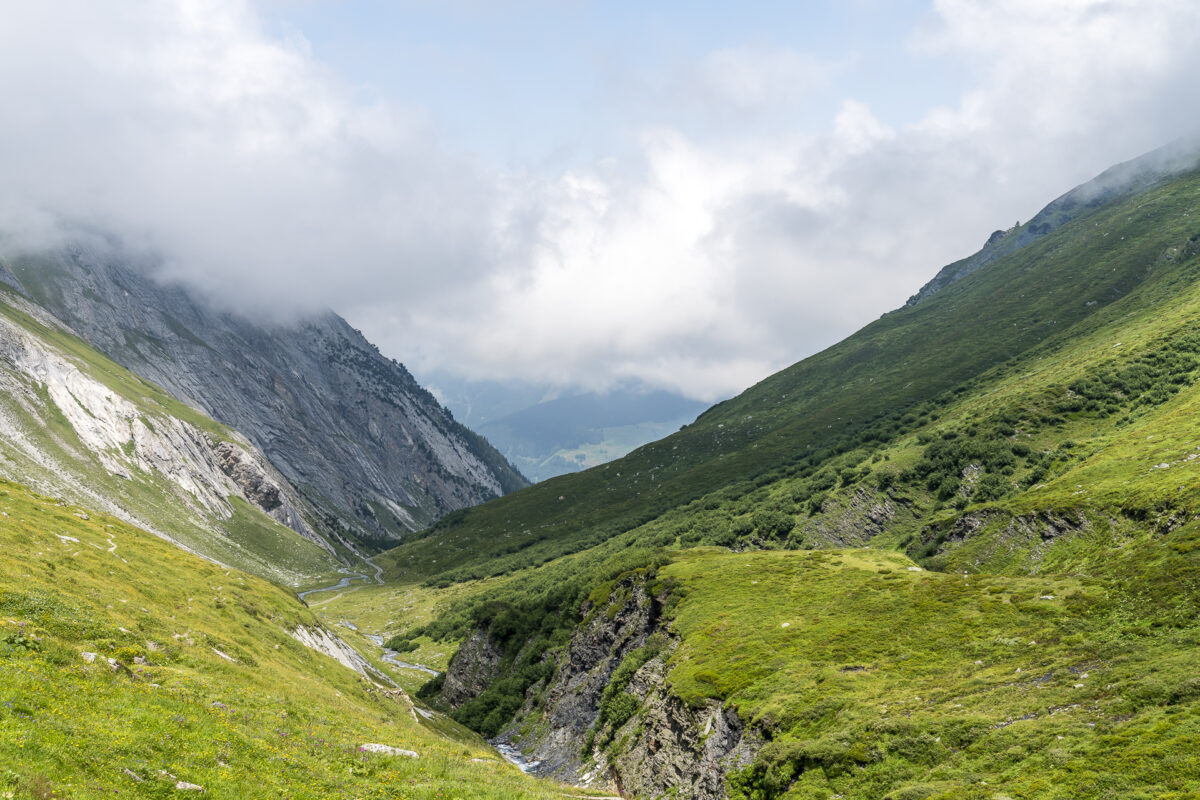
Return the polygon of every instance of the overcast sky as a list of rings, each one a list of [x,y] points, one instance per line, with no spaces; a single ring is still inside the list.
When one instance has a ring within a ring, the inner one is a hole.
[[[585,0],[146,0],[0,0],[0,229],[34,238],[75,223],[99,227],[163,257],[162,275],[185,280],[242,309],[283,314],[333,307],[417,373],[437,369],[475,378],[511,378],[595,387],[633,378],[708,400],[728,396],[894,309],[945,264],[979,248],[992,230],[1028,219],[1045,203],[1112,164],[1200,130],[1200,5],[1192,0],[1010,0],[596,3]]]

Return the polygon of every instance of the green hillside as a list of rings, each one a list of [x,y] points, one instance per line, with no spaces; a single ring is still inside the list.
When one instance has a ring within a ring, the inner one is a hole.
[[[1140,194],[1090,211],[1022,249],[949,286],[918,305],[892,312],[839,344],[769,378],[735,398],[712,408],[686,429],[609,464],[579,474],[562,477],[452,516],[384,556],[390,576],[406,580],[438,573],[453,580],[495,574],[538,563],[594,545],[716,491],[744,491],[848,459],[844,455],[857,449],[871,450],[915,431],[948,411],[950,402],[984,383],[994,385],[1081,337],[1115,335],[1140,314],[1156,320],[1156,308],[1194,280],[1200,227],[1200,174],[1194,172]],[[1133,352],[1129,342],[1114,357]]]
[[[474,629],[485,629],[503,654],[507,677],[453,713],[467,724],[493,734],[535,694],[579,623],[632,575],[663,592],[670,633],[679,643],[664,666],[667,681],[679,698],[727,702],[769,738],[750,767],[730,776],[730,796],[747,798],[1194,797],[1197,697],[1189,670],[1200,643],[1200,528],[1200,171],[1094,209],[911,307],[886,315],[839,345],[789,368],[707,413],[686,430],[604,467],[549,482],[450,518],[384,557],[394,581],[441,586],[483,575],[503,576],[484,583],[461,583],[432,622],[400,631],[420,643],[459,639]],[[647,732],[636,700],[594,733],[611,764]],[[539,726],[536,696],[525,729]]]
[[[406,695],[368,681],[328,657],[304,647],[290,633],[300,627],[315,628],[320,621],[287,590],[195,557],[121,521],[32,493],[17,484],[0,482],[0,765],[0,795],[19,798],[163,797],[189,794],[178,783],[202,787],[205,795],[224,798],[445,797],[479,798],[562,797],[558,787],[526,778],[473,735],[441,718],[418,715]],[[367,743],[386,744],[418,755],[372,754],[360,748]]]

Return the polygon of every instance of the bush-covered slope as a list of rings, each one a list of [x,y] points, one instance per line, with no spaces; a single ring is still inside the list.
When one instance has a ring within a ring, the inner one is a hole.
[[[472,735],[442,719],[419,716],[403,693],[383,689],[328,657],[305,647],[291,634],[300,628],[319,630],[319,621],[287,590],[195,557],[119,520],[31,493],[15,483],[0,484],[0,795],[19,798],[165,797],[186,795],[188,783],[220,798],[449,797],[479,798],[562,797],[559,787],[525,778]],[[418,756],[369,754],[360,748],[372,742],[414,752]]]

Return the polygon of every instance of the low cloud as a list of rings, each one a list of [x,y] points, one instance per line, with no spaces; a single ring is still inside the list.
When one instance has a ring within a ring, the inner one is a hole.
[[[279,37],[244,2],[102,3],[80,1],[16,6],[0,30],[0,91],[7,113],[0,135],[0,227],[34,237],[79,224],[110,231],[161,258],[161,274],[192,283],[222,302],[283,315],[331,305],[402,361],[480,378],[514,378],[599,388],[634,379],[710,400],[730,394],[837,339],[901,303],[942,266],[977,249],[992,230],[1028,218],[1050,199],[1112,164],[1194,131],[1200,98],[1200,10],[1192,3],[944,0],[909,41],[915,54],[968,74],[967,91],[896,128],[848,93],[825,123],[798,130],[780,126],[771,109],[803,105],[812,91],[834,92],[853,58],[832,64],[783,49],[723,48],[659,84],[706,111],[642,126],[633,148],[614,147],[613,157],[552,172],[500,168],[463,155],[438,121],[391,98],[364,97],[313,57],[300,34]],[[750,120],[730,137],[730,125],[705,125],[704,117]]]

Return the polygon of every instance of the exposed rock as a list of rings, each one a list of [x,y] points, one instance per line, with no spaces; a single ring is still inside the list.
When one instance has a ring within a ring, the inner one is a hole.
[[[238,485],[246,499],[266,512],[274,511],[282,505],[279,487],[270,481],[261,466],[246,458],[244,451],[227,442],[221,442],[214,447],[219,468]]]
[[[650,662],[635,674],[627,690],[641,701],[641,711],[613,738],[618,751],[606,758],[606,763],[618,786],[642,796],[659,796],[669,794],[701,800],[715,800],[725,797],[725,779],[729,772],[751,763],[762,744],[762,737],[753,730],[748,731],[736,713],[713,699],[700,708],[691,707],[667,691],[664,661],[660,658]]]
[[[306,646],[335,659],[344,666],[371,680],[376,680],[395,685],[392,679],[374,667],[353,648],[337,636],[322,626],[309,627],[301,626],[290,632],[292,636]]]
[[[614,584],[608,602],[590,610],[558,661],[556,673],[547,687],[537,683],[527,691],[525,707],[501,735],[500,742],[515,744],[529,761],[538,763],[537,774],[580,785],[618,790],[639,796],[722,797],[726,773],[751,761],[760,743],[759,735],[747,732],[734,711],[714,701],[695,709],[668,693],[664,663],[674,645],[664,629],[659,600],[649,594],[643,577],[629,577]],[[621,663],[648,644],[652,637],[667,650],[636,669],[625,690],[639,702],[640,710],[617,730],[596,730],[603,694]],[[457,655],[450,668],[463,682],[466,664],[497,663],[500,658],[483,633],[477,632],[462,665],[456,670]],[[485,689],[487,682],[477,680],[469,686],[471,697]],[[593,751],[584,753],[587,742],[594,741]]]
[[[261,323],[244,316],[216,311],[179,286],[165,286],[149,277],[153,266],[139,265],[117,246],[96,237],[26,261],[19,257],[7,259],[7,278],[107,356],[245,435],[315,510],[310,520],[332,539],[346,536],[381,547],[455,509],[473,505],[525,485],[524,479],[485,441],[461,426],[400,364],[384,357],[361,334],[332,312],[285,324]],[[221,470],[258,507],[273,510],[281,484],[222,452]],[[285,525],[301,520],[296,514]]]
[[[909,547],[909,554],[914,555],[923,546],[937,542],[937,555],[946,555],[969,542],[976,542],[973,558],[975,562],[1002,560],[1020,552],[1028,568],[1034,569],[1049,549],[1060,538],[1091,531],[1094,525],[1085,515],[1068,512],[1048,511],[1016,516],[997,510],[967,512],[956,518],[947,530],[942,525],[928,526],[923,530],[919,541]]]
[[[859,485],[852,494],[833,495],[823,501],[819,515],[801,521],[800,530],[806,540],[837,547],[862,546],[879,533],[896,517],[897,509],[891,498],[874,492],[864,485]]]
[[[448,665],[441,693],[443,697],[451,706],[458,707],[482,693],[496,677],[503,655],[502,651],[486,630],[477,629],[464,641]]]
[[[412,758],[420,758],[419,754],[414,751],[376,743],[367,743],[359,746],[358,751],[387,755],[400,756]]]
[[[175,785],[175,790],[203,792],[204,788],[199,785],[183,781],[178,781]]]

